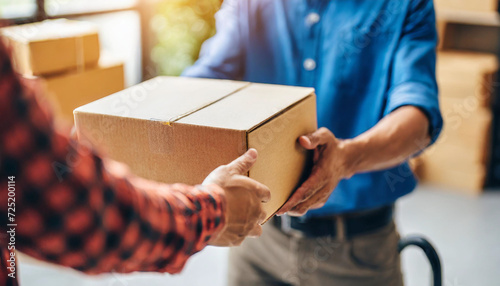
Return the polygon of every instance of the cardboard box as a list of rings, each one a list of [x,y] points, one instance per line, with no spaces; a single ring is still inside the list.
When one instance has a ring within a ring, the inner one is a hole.
[[[420,172],[423,181],[447,186],[462,192],[476,194],[483,188],[486,176],[487,165],[489,160],[491,133],[492,114],[490,105],[492,97],[494,75],[498,68],[497,57],[492,54],[449,51],[438,53],[437,75],[440,91],[440,105],[443,116],[445,122],[441,136],[435,144],[423,153],[421,157],[422,165]]]
[[[448,36],[452,33],[450,27],[449,23],[443,20],[437,19],[436,22],[436,27],[438,34],[438,45],[437,50],[440,51],[446,48],[449,41]]]
[[[444,144],[445,145],[451,144],[460,146],[465,150],[472,150],[478,149],[483,150],[487,147],[491,137],[491,128],[493,117],[491,110],[484,108],[468,109],[468,105],[454,98],[443,98],[441,100],[441,110],[446,124],[444,126],[440,137],[436,143],[436,145]],[[456,101],[455,105],[449,105]]]
[[[468,77],[471,73],[478,74],[486,74],[495,72],[498,68],[498,57],[494,54],[472,52],[452,51],[444,51],[437,54],[437,73],[443,75],[450,74],[457,77],[466,76],[468,81],[472,80]],[[463,78],[459,78],[460,81]]]
[[[114,61],[110,61],[103,58],[100,62],[98,66],[79,72],[75,72],[59,75],[40,78],[46,91],[45,93],[48,97],[56,117],[67,121],[73,123],[73,110],[78,107],[108,95],[115,93],[124,89],[125,87],[124,70],[124,66],[122,62]]]
[[[494,88],[495,74],[498,69],[498,61],[496,55],[484,53],[458,52],[454,51],[438,52],[436,73],[440,91],[440,97],[443,98],[451,97],[459,99],[463,101],[463,105],[470,105],[478,102],[480,107],[489,107],[491,103]]]
[[[486,108],[491,106],[494,86],[485,79],[475,78],[471,75],[468,80],[463,79],[461,82],[459,78],[451,78],[451,75],[444,77],[438,77],[439,94],[441,98],[454,98],[462,102],[462,105],[475,106]]]
[[[145,178],[167,183],[200,184],[209,173],[218,166],[229,163],[250,148],[256,148],[260,156],[248,175],[271,188],[272,200],[264,205],[269,218],[283,205],[307,173],[310,153],[305,151],[297,142],[298,136],[317,130],[315,93],[312,88],[259,84],[222,80],[158,77],[126,90],[101,99],[76,109],[74,113],[79,138],[87,138],[95,146],[101,147],[111,158],[126,163],[134,173]]]
[[[32,75],[37,76],[57,73],[94,66],[98,63],[100,55],[100,47],[97,27],[89,23],[60,19],[58,20],[49,20],[37,23],[9,27],[0,29],[0,34],[3,35],[6,42],[12,49],[13,60],[16,71],[24,75]]]
[[[468,11],[485,12],[489,11],[498,12],[498,0],[434,0],[435,5],[436,9],[444,9],[461,10]]]
[[[437,28],[439,39],[438,50],[450,50],[473,51],[485,53],[497,54],[500,47],[500,39],[498,36],[498,12],[473,12],[465,10],[443,9],[436,9]],[[473,0],[470,2],[476,4]]]

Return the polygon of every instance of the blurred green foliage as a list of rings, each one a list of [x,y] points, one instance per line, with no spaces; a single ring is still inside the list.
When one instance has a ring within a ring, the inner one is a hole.
[[[202,43],[215,33],[215,22],[214,15],[221,6],[222,0],[165,0],[158,3],[156,8],[157,14],[151,19],[151,27],[156,35],[157,43],[151,51],[151,59],[158,67],[159,74],[164,75],[179,75],[187,67],[193,64],[197,59]]]

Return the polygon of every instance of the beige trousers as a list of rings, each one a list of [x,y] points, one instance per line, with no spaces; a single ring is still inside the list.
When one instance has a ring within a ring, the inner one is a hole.
[[[340,231],[344,228],[342,223],[338,223],[338,237],[305,238],[297,234],[293,235],[286,234],[268,222],[264,227],[264,231],[261,237],[257,239],[246,239],[240,247],[235,247],[230,250],[228,278],[228,285],[233,286],[260,285],[308,285],[357,286],[373,285],[394,286],[403,285],[399,254],[397,250],[399,235],[393,222],[374,233],[358,236],[352,239],[345,239]]]

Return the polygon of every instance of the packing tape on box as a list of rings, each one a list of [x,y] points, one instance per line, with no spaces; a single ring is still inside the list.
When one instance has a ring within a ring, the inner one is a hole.
[[[148,131],[148,145],[151,152],[157,154],[167,154],[175,152],[175,129],[170,122],[168,126],[165,122],[156,120],[151,118],[148,122],[147,133]],[[170,141],[166,141],[167,138],[171,139]]]
[[[159,120],[154,118],[149,120],[148,132],[149,148],[151,152],[159,154],[164,153],[170,153],[175,152],[175,128],[174,123],[184,118],[224,99],[248,87],[252,83],[247,83],[247,84],[220,98],[199,107],[176,116],[171,118],[167,121]],[[165,142],[165,138],[171,138],[170,142]]]
[[[199,111],[222,100],[248,87],[251,83],[248,83],[243,86],[224,96],[218,99],[204,105],[200,107],[184,113],[169,119],[168,121],[164,122],[163,123],[168,126],[172,126],[173,123],[181,119]]]

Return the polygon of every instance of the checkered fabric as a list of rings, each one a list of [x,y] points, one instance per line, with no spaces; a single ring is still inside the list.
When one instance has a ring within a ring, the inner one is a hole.
[[[206,246],[208,240],[224,226],[226,204],[222,189],[215,185],[194,187],[180,184],[169,185],[152,182],[131,175],[123,165],[101,158],[91,149],[71,140],[64,134],[56,129],[49,112],[41,104],[44,99],[13,72],[7,49],[0,43],[0,247],[2,259],[0,263],[0,285],[17,285],[16,279],[8,278],[9,236],[8,205],[8,176],[15,176],[15,249],[41,260],[73,268],[91,274],[111,272],[153,271],[175,273],[180,272],[189,257]],[[17,266],[16,277],[19,271]]]

